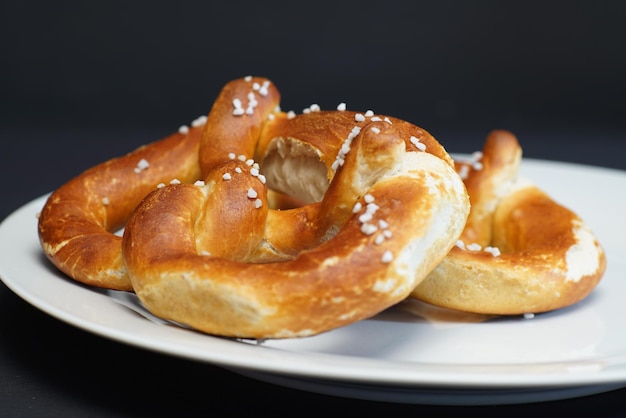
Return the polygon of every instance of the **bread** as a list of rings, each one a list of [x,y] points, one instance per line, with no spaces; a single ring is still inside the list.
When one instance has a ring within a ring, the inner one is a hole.
[[[445,258],[412,293],[413,297],[437,306],[474,313],[498,315],[515,315],[546,312],[573,305],[588,296],[601,280],[606,267],[606,257],[602,247],[587,224],[573,211],[556,202],[547,194],[529,180],[519,176],[522,151],[516,137],[508,131],[494,131],[487,138],[479,158],[469,162],[457,161],[457,170],[463,174],[472,206],[467,223],[458,243]]]

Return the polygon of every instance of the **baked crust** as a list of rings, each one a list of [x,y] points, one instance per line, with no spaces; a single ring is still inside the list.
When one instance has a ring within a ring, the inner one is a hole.
[[[278,111],[259,118],[232,113],[234,98],[247,97],[252,85],[265,85],[266,79],[235,80],[217,100],[212,110],[243,125],[262,123],[256,147],[229,137],[231,130],[213,129],[209,118],[200,151],[206,176],[203,185],[172,185],[153,191],[139,204],[126,225],[123,241],[123,254],[135,292],[145,306],[156,315],[208,333],[232,337],[265,339],[310,336],[366,318],[404,300],[423,278],[447,255],[464,227],[469,211],[468,194],[447,153],[435,139],[417,126],[395,119],[340,111],[290,116]],[[270,209],[266,195],[268,188],[299,196],[304,205],[287,210]],[[259,109],[273,108],[275,95],[257,97]],[[322,185],[323,195],[319,198],[307,188],[311,182]],[[278,167],[283,164],[300,169],[291,173]],[[267,178],[255,175],[256,163]],[[287,175],[301,179],[293,182],[282,178]]]
[[[508,131],[494,131],[487,137],[482,154],[473,162],[457,162],[457,169],[462,172],[472,205],[467,224],[460,238],[459,243],[413,292],[412,296],[437,306],[480,314],[511,315],[546,312],[575,304],[588,296],[601,280],[606,267],[606,257],[602,247],[587,224],[573,211],[558,203],[532,183],[518,175],[522,152],[516,137]]]
[[[202,130],[200,125],[173,134],[163,139],[141,147],[125,155],[107,161],[86,170],[60,187],[50,195],[39,215],[38,224],[38,234],[44,254],[59,270],[76,280],[88,285],[119,290],[133,290],[121,254],[121,236],[114,234],[124,226],[130,214],[142,198],[161,183],[168,183],[174,179],[184,182],[192,182],[199,178],[198,152]]]

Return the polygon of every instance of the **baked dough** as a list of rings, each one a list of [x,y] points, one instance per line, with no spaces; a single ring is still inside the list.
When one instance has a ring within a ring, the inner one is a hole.
[[[587,224],[573,211],[556,202],[532,182],[519,176],[522,150],[516,137],[511,132],[498,130],[491,133],[487,138],[482,152],[469,161],[456,161],[457,169],[464,179],[472,206],[466,226],[457,244],[445,258],[412,293],[412,297],[441,307],[481,314],[506,315],[531,314],[555,310],[575,304],[589,295],[602,278],[606,267],[606,257],[602,247]]]

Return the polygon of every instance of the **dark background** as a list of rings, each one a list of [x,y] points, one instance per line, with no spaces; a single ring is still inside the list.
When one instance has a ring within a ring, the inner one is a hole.
[[[272,78],[282,93],[282,109],[300,111],[314,102],[329,110],[344,101],[352,110],[368,110],[404,118],[430,131],[450,152],[470,152],[480,148],[487,133],[495,128],[509,129],[518,135],[526,157],[560,160],[624,169],[626,130],[626,2],[620,1],[379,1],[309,2],[287,1],[26,1],[4,1],[0,5],[0,220],[25,203],[53,189],[90,166],[164,136],[210,110],[214,98],[226,81],[250,74]],[[0,284],[0,416],[67,416],[75,407],[80,415],[107,416],[155,415],[177,411],[183,405],[199,415],[233,416],[242,411],[253,415],[267,410],[294,416],[284,397],[298,403],[298,416],[320,416],[341,408],[370,416],[407,413],[431,416],[462,410],[453,408],[424,408],[353,401],[295,391],[278,391],[275,386],[255,383],[218,368],[144,352],[78,330],[35,310]],[[477,409],[482,416],[570,414],[624,416],[621,391],[570,401],[527,406]],[[143,387],[153,394],[149,401],[136,395]],[[201,376],[207,386],[200,386],[189,380]],[[112,387],[104,381],[116,378]]]
[[[251,74],[271,77],[283,93],[283,108],[299,110],[314,102],[327,109],[344,100],[354,109],[374,107],[375,111],[409,119],[437,133],[449,129],[507,127],[517,131],[566,125],[572,130],[594,124],[605,129],[623,129],[626,62],[624,18],[626,5],[618,1],[577,2],[425,1],[406,2],[401,8],[393,2],[350,1],[327,3],[286,1],[280,2],[208,2],[134,2],[130,1],[54,2],[32,1],[4,2],[2,9],[2,122],[5,127],[88,129],[173,129],[183,121],[207,111],[222,84],[233,78]]]

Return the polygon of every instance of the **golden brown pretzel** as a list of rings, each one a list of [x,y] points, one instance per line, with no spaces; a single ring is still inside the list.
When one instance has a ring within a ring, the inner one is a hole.
[[[121,237],[113,233],[123,227],[128,217],[140,200],[160,183],[168,183],[172,181],[192,182],[199,178],[198,149],[205,118],[197,118],[190,127],[182,126],[178,132],[163,139],[141,147],[126,155],[110,160],[88,169],[59,188],[49,196],[39,216],[38,231],[42,249],[50,261],[63,272],[77,281],[98,287],[122,290],[133,290],[121,255]]]
[[[230,82],[217,99],[207,120],[199,157],[206,177],[203,185],[172,185],[153,191],[137,207],[126,225],[123,240],[123,253],[134,290],[145,306],[155,314],[212,334],[250,338],[280,338],[312,335],[366,318],[406,298],[427,273],[446,255],[463,229],[469,209],[468,195],[445,150],[428,133],[409,123],[391,118],[345,111],[313,112],[295,116],[276,110],[278,95],[272,92],[273,86],[267,79],[251,78]],[[272,210],[267,206],[267,187],[293,195],[307,204],[290,210]],[[257,107],[246,113],[248,96]],[[253,93],[264,87],[265,95]]]
[[[531,314],[554,310],[571,305],[585,298],[600,281],[606,266],[605,253],[590,229],[573,211],[557,203],[538,187],[518,175],[522,152],[516,137],[508,131],[494,131],[487,138],[482,153],[478,153],[472,161],[457,162],[457,168],[465,182],[472,206],[468,220],[458,244],[415,290],[411,296],[438,306],[475,313],[502,315]]]

